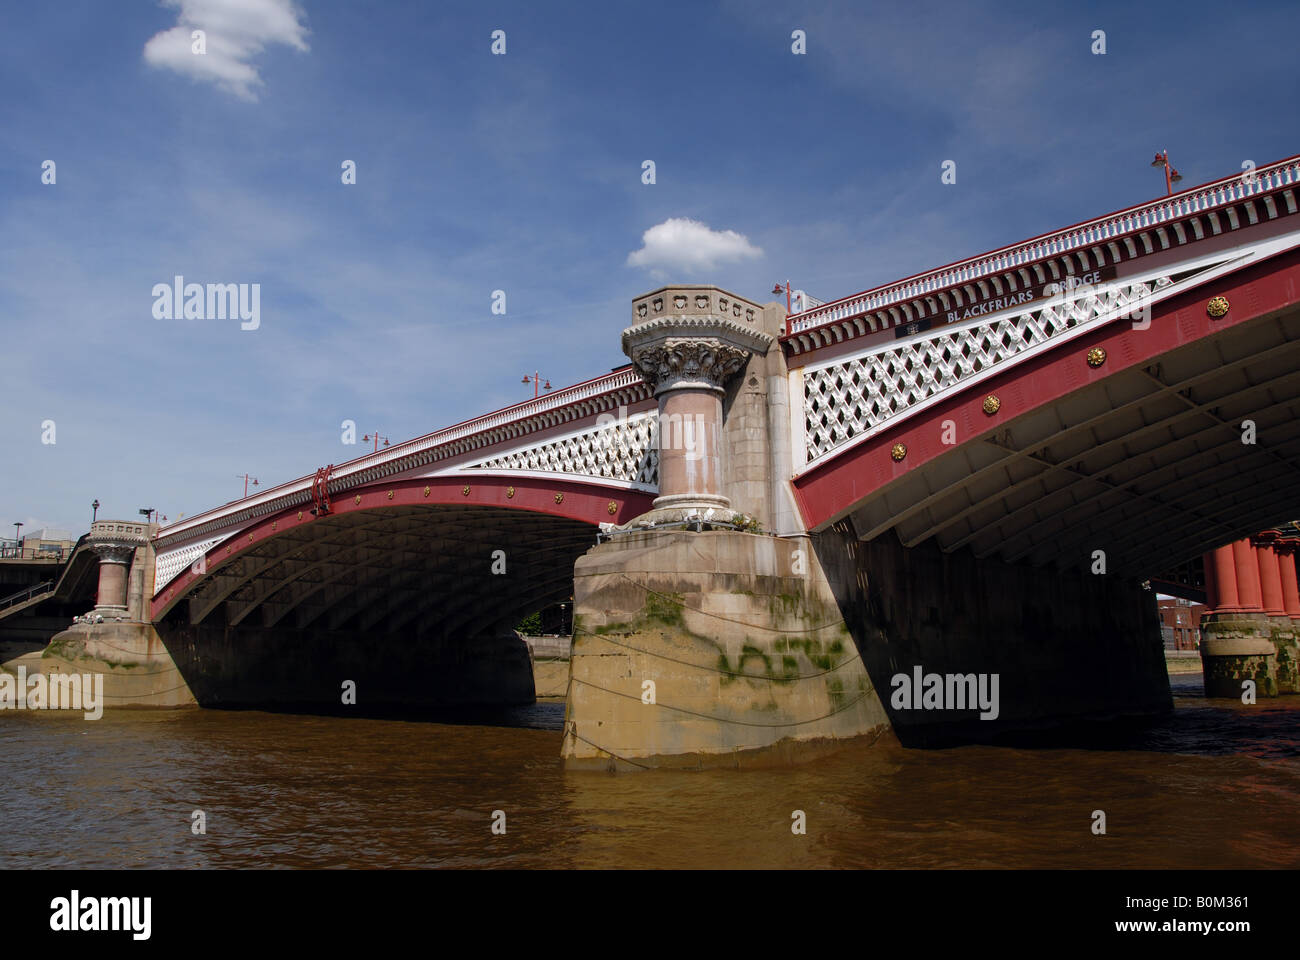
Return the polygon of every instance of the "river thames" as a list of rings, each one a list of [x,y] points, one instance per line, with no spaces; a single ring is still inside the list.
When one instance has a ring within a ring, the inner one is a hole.
[[[1177,710],[1152,726],[1065,746],[970,746],[906,750],[891,736],[796,768],[708,772],[566,773],[558,762],[564,704],[554,702],[448,723],[205,710],[111,711],[89,723],[78,714],[8,713],[0,716],[0,748],[7,762],[0,788],[0,868],[186,868],[723,868],[1280,868],[1300,866],[1300,696],[1266,700],[1255,706],[1202,699],[1198,675],[1172,678]],[[1106,813],[1106,835],[1091,832],[1096,809]],[[807,833],[792,833],[792,813],[804,811]],[[202,810],[207,834],[193,833],[193,812]]]

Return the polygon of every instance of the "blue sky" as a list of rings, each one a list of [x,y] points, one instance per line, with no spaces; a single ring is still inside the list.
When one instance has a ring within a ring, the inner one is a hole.
[[[519,379],[536,368],[559,387],[624,363],[618,344],[634,296],[666,281],[713,282],[760,301],[784,279],[828,300],[1159,195],[1164,185],[1149,157],[1167,147],[1188,186],[1299,152],[1297,54],[1275,39],[1300,35],[1300,9],[1289,3],[1242,5],[1101,3],[1064,11],[1038,3],[471,3],[242,0],[50,2],[0,8],[0,532],[16,521],[84,531],[96,497],[103,516],[131,518],[142,505],[188,515],[240,495],[244,471],[275,484],[362,452],[339,441],[343,419],[399,441],[531,396]],[[156,320],[151,289],[180,273],[187,281],[261,284],[261,327],[242,331],[237,320]],[[646,231],[680,217],[708,225],[645,248]],[[192,27],[203,24],[210,49],[200,66],[185,47]],[[807,54],[791,53],[791,30],[806,30]],[[340,183],[342,161],[356,161],[357,184]],[[957,184],[940,183],[943,161],[956,161]],[[506,31],[506,55],[490,53],[495,29]],[[1106,30],[1106,55],[1090,52],[1095,29]],[[496,289],[507,292],[507,315],[491,314]],[[43,161],[56,161],[56,184],[41,184]],[[641,183],[645,159],[656,162],[656,184]],[[41,443],[45,420],[55,421],[55,444]]]

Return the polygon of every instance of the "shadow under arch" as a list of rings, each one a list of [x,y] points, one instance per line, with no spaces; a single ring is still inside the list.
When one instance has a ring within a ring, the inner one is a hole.
[[[531,657],[512,629],[525,614],[571,597],[573,562],[596,541],[597,519],[610,504],[638,511],[649,496],[588,486],[517,478],[476,477],[469,486],[459,477],[453,482],[424,479],[377,485],[349,492],[321,517],[294,509],[263,519],[210,549],[201,564],[168,583],[154,600],[156,630],[201,706],[356,715],[442,718],[449,707],[532,704],[534,698]],[[355,704],[344,704],[343,692],[349,681],[355,691]]]

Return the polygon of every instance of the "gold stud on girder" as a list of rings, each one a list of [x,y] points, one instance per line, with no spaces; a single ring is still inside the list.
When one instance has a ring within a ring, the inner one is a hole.
[[[554,495],[554,501],[557,505],[563,503],[564,498],[564,494],[561,492]]]
[[[1215,296],[1207,302],[1206,311],[1209,316],[1216,319],[1225,316],[1229,309],[1229,302],[1226,297],[1220,296]]]
[[[387,499],[391,501],[394,497],[394,491],[390,490],[387,494]]]
[[[982,404],[983,412],[988,415],[992,415],[998,412],[1001,404],[1000,400],[996,395],[990,394],[985,397]]]
[[[432,489],[427,485],[423,490],[423,494],[424,498],[428,498]]]
[[[617,506],[616,502],[611,500],[607,506],[607,511],[610,515],[614,515],[617,511]]]
[[[469,485],[462,486],[462,495],[468,497],[471,489]]]
[[[891,458],[896,462],[901,462],[907,455],[907,448],[905,444],[901,443],[895,443],[891,450]]]
[[[1101,366],[1107,360],[1107,353],[1102,347],[1093,347],[1087,353],[1087,363],[1092,367],[1096,368]]]
[[[355,495],[354,498],[354,505],[359,505],[361,501],[361,499],[360,495]]]
[[[513,498],[516,492],[514,486],[508,486],[506,492],[507,498]]]
[[[303,519],[303,515],[302,511],[298,511],[297,516],[297,520],[300,521]]]

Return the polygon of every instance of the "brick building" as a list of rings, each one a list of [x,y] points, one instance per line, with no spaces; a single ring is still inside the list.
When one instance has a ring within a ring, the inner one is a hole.
[[[1199,646],[1199,628],[1202,617],[1210,610],[1206,605],[1174,597],[1158,596],[1157,603],[1166,649],[1183,650],[1196,650]]]

